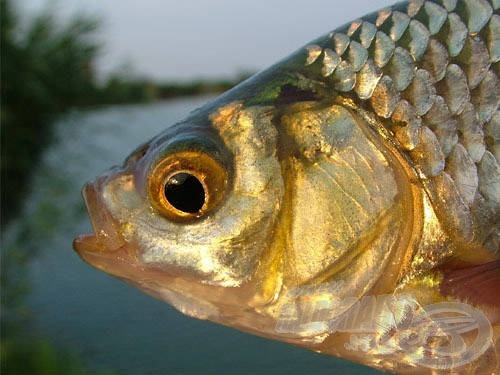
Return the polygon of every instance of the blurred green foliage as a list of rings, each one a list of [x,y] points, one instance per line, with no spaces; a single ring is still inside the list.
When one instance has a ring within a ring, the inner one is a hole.
[[[104,85],[97,90],[94,99],[96,104],[113,104],[130,103],[147,102],[157,100],[162,100],[176,97],[202,95],[210,93],[219,93],[224,92],[251,75],[252,74],[243,72],[234,79],[222,80],[197,80],[190,82],[183,83],[169,82],[154,82],[148,79],[142,78],[132,78],[126,75],[117,73],[111,75]]]
[[[11,374],[53,374],[84,375],[86,372],[77,358],[67,353],[56,350],[52,345],[45,341],[39,340],[28,341],[28,339],[14,341],[10,340],[2,343],[1,352],[3,361],[2,366],[2,373]]]
[[[64,375],[84,375],[89,373],[81,363],[78,357],[63,350],[58,349],[48,341],[39,339],[25,339],[8,340],[2,343],[1,349],[2,363],[2,373],[14,375],[15,374]],[[103,375],[112,374],[112,372],[98,372]]]
[[[75,107],[145,102],[182,96],[188,96],[225,91],[250,75],[243,73],[234,80],[197,81],[186,83],[156,83],[144,78],[139,78],[129,72],[113,73],[102,86],[97,84],[94,67],[99,50],[97,35],[100,23],[95,18],[79,15],[62,25],[50,10],[35,17],[24,31],[10,0],[0,0],[1,34],[1,112],[0,116],[1,128],[1,219],[3,225],[18,212],[21,198],[27,190],[30,172],[36,164],[39,153],[50,139],[51,124],[55,116]]]
[[[93,63],[99,50],[95,35],[99,23],[94,19],[83,16],[76,17],[64,25],[59,25],[53,14],[46,12],[38,16],[28,25],[26,30],[21,30],[19,19],[15,13],[11,2],[7,0],[0,0],[1,36],[1,172],[2,182],[1,197],[2,223],[6,222],[18,211],[20,198],[27,189],[30,172],[35,165],[40,151],[50,138],[50,124],[53,116],[74,106],[88,104],[95,93]]]
[[[157,83],[136,76],[129,71],[115,72],[101,86],[97,83],[94,67],[100,48],[97,36],[100,22],[92,17],[78,15],[67,22],[61,23],[51,8],[29,20],[22,19],[17,13],[12,0],[0,0],[0,59],[1,99],[0,103],[1,149],[1,220],[3,237],[6,224],[19,213],[23,197],[30,187],[31,173],[37,166],[40,153],[51,140],[51,129],[56,117],[72,108],[110,104],[145,102],[155,100],[225,91],[249,75],[243,74],[235,80],[198,81],[186,83]],[[30,231],[31,226],[27,225],[18,235],[22,238],[7,247],[2,237],[1,266],[1,372],[8,374],[81,374],[86,373],[77,358],[55,347],[47,341],[32,338],[30,334],[30,312],[25,303],[25,298],[29,290],[26,263],[35,256],[33,247],[29,245],[30,239],[37,238]],[[46,219],[33,217],[22,220],[43,224]],[[50,216],[50,207],[44,209],[44,214]]]
[[[79,16],[64,24],[59,24],[53,15],[48,11],[36,17],[24,28],[13,8],[13,2],[6,0],[0,0],[1,106],[0,118],[1,126],[1,207],[2,233],[6,222],[18,212],[21,200],[29,185],[31,173],[36,166],[40,152],[50,139],[51,123],[55,115],[72,107],[89,104],[96,91],[93,74],[93,63],[99,51],[95,36],[99,22],[88,17]],[[1,270],[1,372],[8,374],[81,374],[85,372],[79,360],[74,356],[44,341],[33,339],[29,334],[30,313],[24,301],[29,289],[26,274],[26,264],[32,256],[28,250],[6,245],[2,237]],[[30,233],[24,233],[26,240],[30,238]]]

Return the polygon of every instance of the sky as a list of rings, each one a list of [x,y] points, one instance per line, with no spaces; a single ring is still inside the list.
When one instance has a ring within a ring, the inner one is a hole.
[[[109,72],[132,67],[136,75],[157,80],[170,81],[189,80],[199,78],[232,78],[241,72],[262,70],[315,38],[363,15],[392,4],[395,0],[202,0],[17,0],[16,3],[24,14],[33,14],[50,4],[61,20],[65,19],[78,12],[85,12],[98,17],[103,21],[99,37],[104,48],[97,63],[97,70],[100,77],[105,77]]]

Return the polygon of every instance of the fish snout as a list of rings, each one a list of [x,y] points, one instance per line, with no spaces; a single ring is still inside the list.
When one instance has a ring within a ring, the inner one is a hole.
[[[123,247],[126,243],[121,233],[119,224],[111,215],[102,199],[102,187],[105,182],[105,178],[99,178],[97,181],[85,184],[82,192],[93,229],[94,234],[85,234],[77,236],[73,242],[73,248],[81,255],[85,252],[113,252]]]

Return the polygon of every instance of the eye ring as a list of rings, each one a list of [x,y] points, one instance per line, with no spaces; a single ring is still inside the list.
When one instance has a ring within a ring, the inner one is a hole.
[[[217,206],[222,199],[226,190],[228,178],[224,167],[212,157],[204,153],[188,151],[173,153],[156,164],[148,176],[148,193],[150,201],[155,209],[161,214],[172,221],[188,221],[202,217]]]

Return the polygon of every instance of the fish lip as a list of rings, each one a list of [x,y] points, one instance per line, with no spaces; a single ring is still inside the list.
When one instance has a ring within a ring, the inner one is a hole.
[[[126,242],[120,232],[120,225],[112,216],[105,204],[102,198],[102,187],[105,183],[106,178],[102,177],[94,182],[85,184],[82,193],[93,230],[94,234],[83,234],[76,237],[73,242],[73,249],[82,256],[83,253],[104,253],[115,252],[119,249],[123,248]]]
[[[95,268],[107,273],[126,280],[134,280],[129,274],[137,268],[137,260],[132,254],[132,252],[128,245],[124,245],[121,247],[112,251],[101,251],[101,246],[94,247],[96,242],[96,235],[80,235],[73,241],[73,247],[81,259]]]

